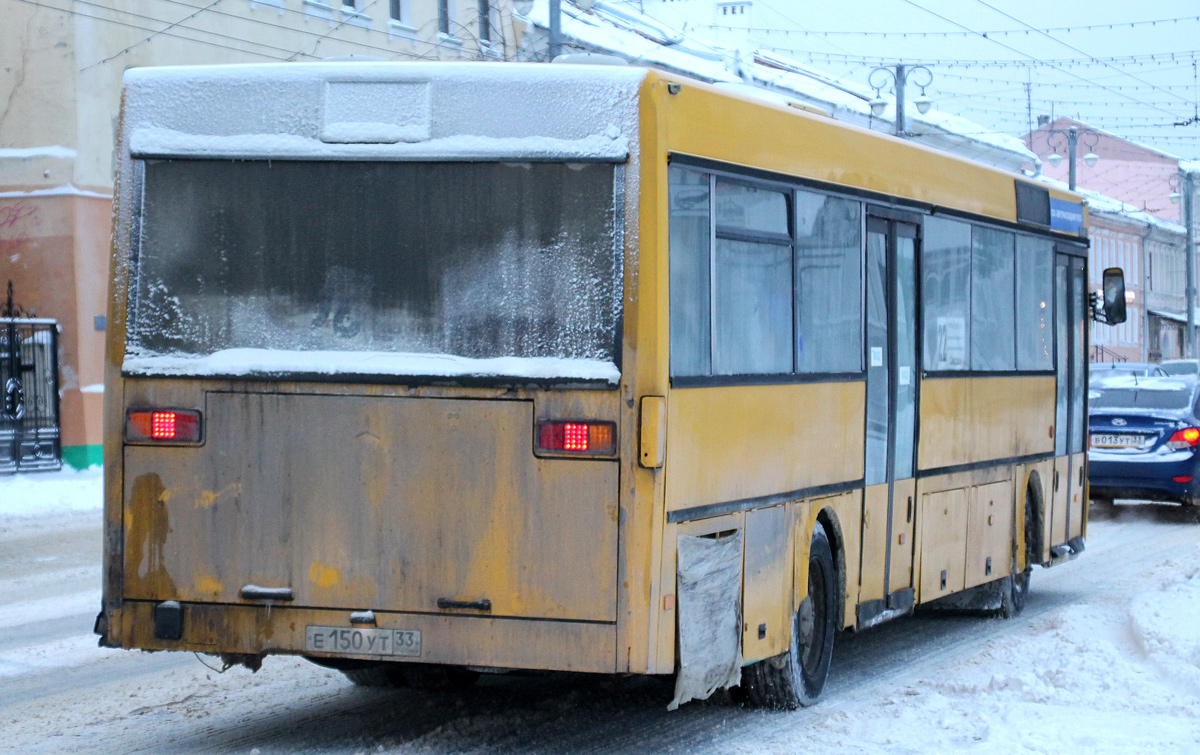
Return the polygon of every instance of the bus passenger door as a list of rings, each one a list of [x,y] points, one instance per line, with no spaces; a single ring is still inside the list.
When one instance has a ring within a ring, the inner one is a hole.
[[[905,610],[912,605],[913,525],[915,517],[914,444],[917,393],[915,270],[917,225],[869,215],[866,253],[867,393],[861,576],[858,623],[861,628],[887,616],[887,612]]]
[[[1084,262],[1082,258],[1060,253],[1056,257],[1055,271],[1056,389],[1055,470],[1048,536],[1043,543],[1053,549],[1082,534],[1082,522],[1087,504],[1083,472],[1086,447],[1084,434],[1086,425],[1085,370],[1086,336],[1089,323]],[[1044,549],[1042,558],[1051,557]]]

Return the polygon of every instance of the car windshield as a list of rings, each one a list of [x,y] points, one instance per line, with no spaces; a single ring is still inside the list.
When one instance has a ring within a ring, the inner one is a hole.
[[[1168,375],[1175,376],[1192,376],[1197,375],[1200,370],[1200,363],[1193,361],[1180,361],[1178,362],[1165,362],[1160,365],[1161,369]]]
[[[1111,387],[1089,390],[1089,404],[1092,409],[1126,409],[1181,410],[1189,407],[1192,399],[1192,387],[1181,384],[1168,386],[1160,383],[1150,387]]]

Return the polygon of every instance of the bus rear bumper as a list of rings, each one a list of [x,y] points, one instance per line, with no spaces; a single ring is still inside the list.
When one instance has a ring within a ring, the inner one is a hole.
[[[482,616],[404,613],[374,611],[373,629],[420,632],[420,656],[381,655],[358,652],[321,652],[305,646],[309,627],[355,629],[364,626],[351,622],[351,610],[274,606],[183,603],[168,607],[181,613],[179,639],[163,639],[161,614],[156,632],[156,608],[158,601],[127,601],[96,626],[104,628],[100,644],[111,647],[157,651],[174,650],[237,657],[244,662],[272,654],[522,669],[609,673],[616,672],[617,624]]]

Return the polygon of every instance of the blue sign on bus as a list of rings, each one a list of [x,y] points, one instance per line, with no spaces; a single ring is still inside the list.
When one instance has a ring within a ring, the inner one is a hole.
[[[1083,225],[1083,211],[1081,203],[1050,197],[1050,217],[1052,229],[1075,234],[1079,233]]]

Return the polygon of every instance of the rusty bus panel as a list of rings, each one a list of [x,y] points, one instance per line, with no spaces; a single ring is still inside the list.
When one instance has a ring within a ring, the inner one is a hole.
[[[439,612],[439,600],[460,603],[488,600],[490,615],[593,621],[615,621],[618,469],[616,461],[536,458],[533,451],[534,402],[234,393],[211,392],[205,400],[206,448],[126,447],[125,599],[240,603],[246,585],[292,590],[294,605]]]

